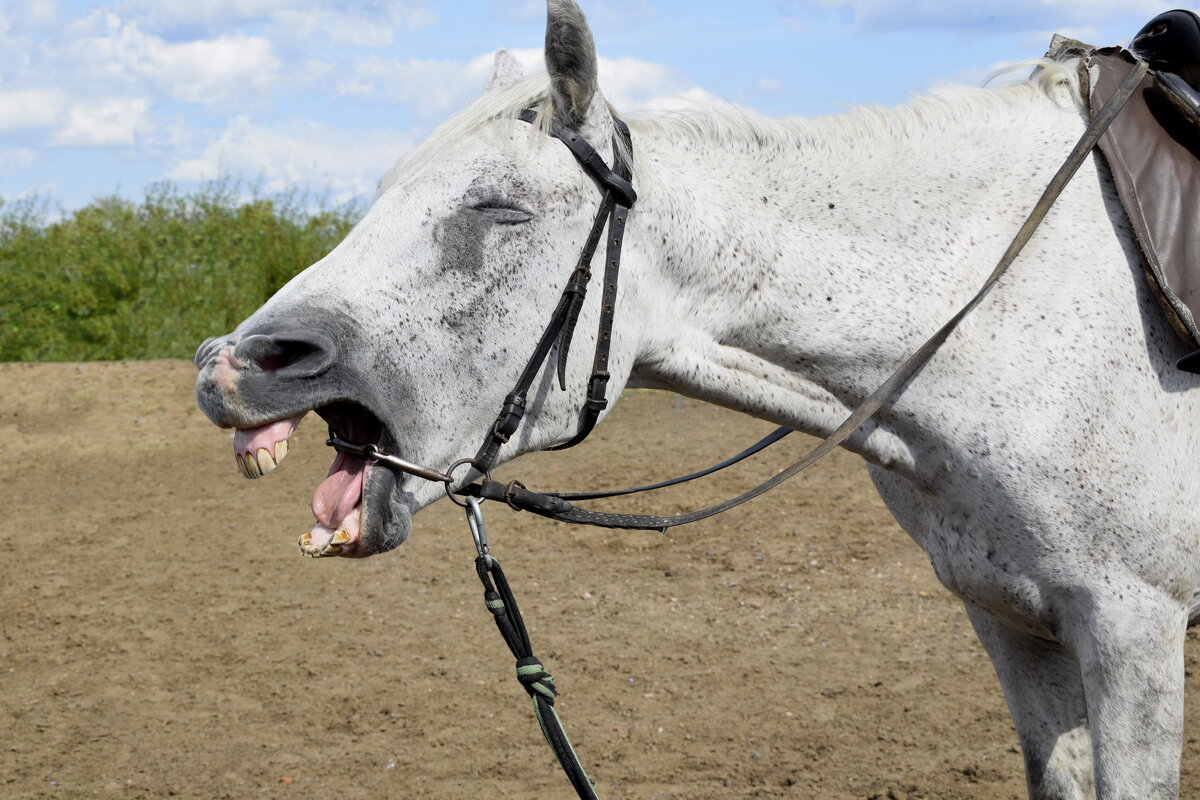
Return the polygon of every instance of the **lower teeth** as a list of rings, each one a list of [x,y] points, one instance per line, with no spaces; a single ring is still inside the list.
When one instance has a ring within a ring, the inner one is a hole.
[[[351,538],[350,534],[343,529],[339,529],[334,535],[331,540],[322,547],[314,546],[311,533],[305,533],[298,538],[297,546],[303,556],[313,558],[326,557],[340,555],[341,551],[341,546],[350,542]]]

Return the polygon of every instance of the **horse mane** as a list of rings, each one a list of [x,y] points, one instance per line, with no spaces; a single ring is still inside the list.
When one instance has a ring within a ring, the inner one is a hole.
[[[728,102],[701,105],[675,110],[633,114],[629,123],[635,135],[640,131],[671,141],[703,139],[734,147],[773,147],[786,148],[832,141],[859,141],[870,138],[913,138],[954,124],[966,117],[980,118],[996,114],[1008,114],[1039,99],[1048,99],[1060,107],[1084,108],[1076,60],[1059,62],[1041,59],[1012,66],[991,75],[988,80],[1000,74],[1031,66],[1037,68],[1028,79],[991,88],[965,85],[943,85],[893,108],[879,105],[854,106],[841,113],[812,118],[798,117],[771,118]]]
[[[531,129],[535,135],[548,134],[550,119],[550,98],[549,75],[543,71],[522,77],[512,84],[496,86],[486,92],[442,123],[428,138],[400,158],[392,168],[380,179],[376,194],[377,199],[409,166],[435,162],[445,151],[494,121],[505,119],[515,122],[522,109],[531,108],[538,110],[538,118]]]
[[[699,137],[718,144],[742,148],[786,148],[831,141],[857,141],[874,137],[898,138],[915,137],[952,124],[966,115],[976,118],[1018,110],[1041,97],[1063,107],[1084,108],[1078,73],[1078,59],[1059,61],[1040,59],[1014,65],[993,73],[989,78],[1026,67],[1036,68],[1030,78],[992,88],[945,84],[894,108],[875,105],[853,107],[844,112],[815,118],[793,117],[773,118],[731,103],[700,104],[675,110],[639,112],[626,116],[635,140],[634,172],[637,168],[636,141],[640,132],[683,145]],[[539,71],[506,86],[496,87],[477,98],[436,129],[426,140],[400,159],[379,181],[377,198],[410,166],[435,162],[446,149],[497,120],[516,121],[521,110],[533,107],[539,114],[530,131],[534,140],[546,136],[553,110],[548,75]]]

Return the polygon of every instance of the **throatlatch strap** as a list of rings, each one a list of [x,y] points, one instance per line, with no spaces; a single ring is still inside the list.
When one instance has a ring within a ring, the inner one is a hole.
[[[573,447],[585,440],[597,423],[601,414],[607,407],[607,388],[610,377],[608,366],[611,349],[623,239],[629,206],[619,199],[614,205],[609,223],[609,232],[606,248],[606,261],[602,302],[598,326],[592,373],[589,379],[587,395],[579,427],[575,435],[567,442],[545,448],[549,450],[561,450]],[[621,177],[629,177],[629,167],[621,158],[614,143],[614,159]],[[618,130],[628,138],[628,128],[618,121]],[[564,368],[563,357],[560,352],[560,369]]]
[[[883,384],[864,400],[838,428],[802,458],[759,486],[719,504],[685,514],[668,516],[595,512],[577,507],[557,494],[533,492],[517,484],[502,484],[489,479],[463,488],[462,494],[489,499],[502,500],[514,508],[529,511],[561,521],[619,529],[661,530],[706,519],[753,499],[775,487],[815,463],[838,446],[870,419],[923,367],[961,322],[982,300],[1016,259],[1067,184],[1090,153],[1105,130],[1137,87],[1148,68],[1146,62],[1138,60],[1111,98],[1095,117],[1049,184],[999,261],[978,292],[946,323],[899,367]]]

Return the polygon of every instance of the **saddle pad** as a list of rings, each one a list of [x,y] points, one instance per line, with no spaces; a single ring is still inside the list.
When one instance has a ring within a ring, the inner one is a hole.
[[[1155,74],[1150,72],[1100,140],[1099,147],[1107,160],[1122,204],[1128,216],[1143,257],[1143,265],[1150,285],[1176,333],[1194,348],[1200,348],[1200,333],[1195,322],[1200,315],[1200,130],[1183,123],[1179,113],[1166,107],[1163,92],[1155,87]],[[1094,118],[1136,61],[1133,55],[1119,46],[1090,50],[1082,64],[1083,90]]]

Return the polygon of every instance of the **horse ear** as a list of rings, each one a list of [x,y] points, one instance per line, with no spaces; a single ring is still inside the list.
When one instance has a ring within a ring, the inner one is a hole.
[[[504,48],[496,50],[492,71],[485,87],[485,93],[497,88],[511,85],[517,82],[523,75],[523,69],[519,61]]]
[[[583,12],[573,0],[547,0],[548,20],[545,42],[545,58],[550,80],[553,106],[558,120],[569,127],[576,128],[582,126],[593,98],[597,92],[597,57],[592,35]]]

